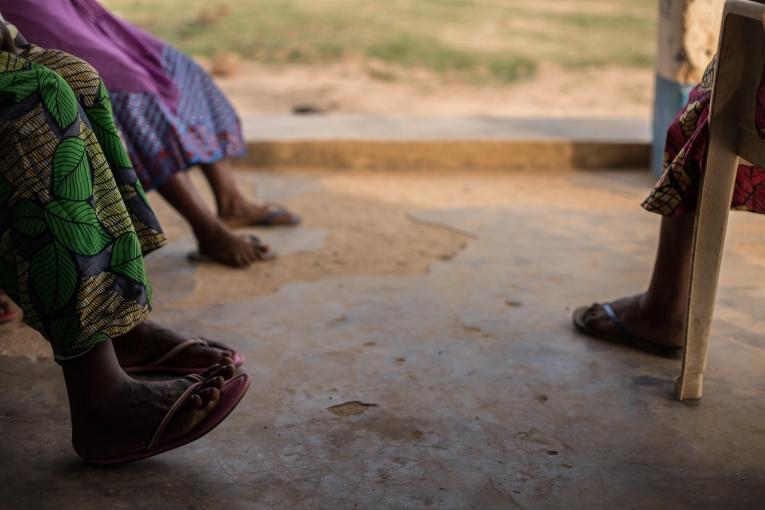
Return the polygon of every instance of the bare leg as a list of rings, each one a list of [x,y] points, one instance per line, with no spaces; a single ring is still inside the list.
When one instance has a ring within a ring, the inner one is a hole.
[[[244,196],[236,182],[234,173],[228,161],[222,160],[214,163],[201,166],[214,194],[219,218],[231,227],[252,226],[293,226],[300,223],[300,217],[283,210],[277,210],[266,205],[258,205]]]
[[[688,214],[681,216],[662,219],[659,246],[651,280],[647,291],[641,294],[616,300],[611,305],[621,324],[634,335],[661,345],[674,347],[682,345],[689,286],[690,261],[694,221],[694,215]],[[587,313],[584,318],[586,325],[593,330],[611,334],[619,334],[618,330],[600,307],[594,306]]]
[[[69,400],[72,422],[72,441],[76,452],[87,459],[103,459],[145,447],[170,406],[194,382],[189,379],[144,382],[135,380],[126,375],[120,366],[110,340],[95,345],[86,355],[62,363]],[[186,400],[171,422],[166,434],[165,439],[183,434],[190,430],[212,411],[220,396],[219,388],[235,373],[232,365],[222,365],[210,373],[205,383]]]
[[[177,172],[162,186],[158,190],[163,197],[189,222],[197,239],[200,253],[211,257],[224,264],[236,267],[243,267],[264,258],[268,250],[258,246],[238,236],[208,208],[185,172]]]

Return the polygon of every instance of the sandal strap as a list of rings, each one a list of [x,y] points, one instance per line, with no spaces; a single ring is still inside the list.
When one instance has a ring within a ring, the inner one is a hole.
[[[191,347],[197,345],[207,345],[206,341],[199,339],[190,339],[178,345],[161,356],[152,362],[149,363],[145,366],[157,366],[162,364],[174,358],[182,352]]]
[[[224,351],[225,351],[231,354],[235,354],[235,350],[232,348],[220,343],[220,342],[214,340],[203,336],[197,337],[206,343],[209,347]]]
[[[292,223],[300,219],[286,208],[286,207],[279,203],[273,202],[266,202],[265,206],[267,213],[262,221],[266,224],[275,225],[279,224],[277,221],[278,218],[288,217]]]
[[[203,384],[204,381],[199,381],[189,386],[176,400],[168,410],[157,428],[152,438],[146,447],[147,451],[153,448],[158,443],[170,422],[189,396],[199,387]]]
[[[274,253],[269,246],[264,244],[257,236],[251,235],[246,235],[241,237],[254,245],[259,251],[258,260],[268,260],[274,258]]]
[[[277,202],[269,201],[264,204],[267,209],[270,209],[271,212],[288,212],[287,208],[283,205]]]
[[[254,235],[250,234],[246,235],[243,235],[242,238],[243,239],[249,242],[255,246],[259,248],[267,246],[262,242],[260,238]]]
[[[609,303],[604,304],[599,305],[614,326],[624,338],[632,341],[636,339],[636,338],[621,322],[618,318],[615,312]]]

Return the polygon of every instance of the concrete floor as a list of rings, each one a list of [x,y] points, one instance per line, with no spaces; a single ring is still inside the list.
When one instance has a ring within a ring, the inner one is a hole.
[[[694,405],[673,401],[670,390],[680,364],[582,338],[571,330],[569,316],[576,306],[641,290],[646,283],[657,236],[658,219],[637,207],[652,181],[645,172],[597,172],[482,174],[307,173],[247,174],[242,178],[265,198],[281,200],[305,214],[305,227],[267,236],[283,256],[278,262],[240,272],[185,263],[184,253],[192,243],[182,223],[161,203],[156,204],[174,243],[149,259],[158,305],[154,318],[188,332],[225,340],[245,354],[254,385],[238,410],[217,430],[192,445],[151,460],[113,469],[96,469],[79,462],[70,449],[67,407],[60,372],[36,337],[14,325],[0,330],[0,465],[0,508],[388,509],[638,509],[765,508],[765,342],[763,336],[765,297],[765,218],[735,213],[724,267],[704,400]]]

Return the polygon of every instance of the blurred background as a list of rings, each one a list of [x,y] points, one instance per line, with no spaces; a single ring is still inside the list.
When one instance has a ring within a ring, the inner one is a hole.
[[[104,5],[196,57],[201,64],[213,73],[245,118],[259,113],[330,112],[393,115],[483,115],[541,117],[650,117],[653,105],[658,9],[654,0],[221,0],[106,0]]]

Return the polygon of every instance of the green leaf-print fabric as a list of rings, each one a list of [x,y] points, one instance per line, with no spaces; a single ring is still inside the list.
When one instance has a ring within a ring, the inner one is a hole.
[[[0,98],[16,103],[21,101],[37,91],[39,84],[37,75],[33,73],[2,73],[0,76]]]
[[[12,222],[18,232],[27,237],[34,238],[42,235],[46,230],[46,225],[44,217],[44,209],[34,201],[26,199],[19,202],[13,210]]]
[[[46,244],[32,256],[30,268],[31,284],[47,316],[54,316],[73,298],[78,286],[78,272],[72,253],[59,243],[54,241]]]
[[[130,161],[113,119],[113,115],[110,107],[104,105],[111,105],[108,101],[108,96],[101,96],[107,99],[104,104],[100,104],[92,108],[87,109],[86,112],[91,122],[92,127],[101,144],[107,159],[118,166],[127,167],[131,165]]]
[[[32,47],[24,58],[0,51],[0,94],[0,286],[24,309],[25,319],[49,340],[58,361],[83,355],[96,343],[125,333],[144,320],[150,311],[151,288],[145,273],[143,256],[165,243],[160,226],[142,192],[112,118],[108,94],[95,70],[77,58]],[[55,71],[43,63],[55,55]]]
[[[55,240],[59,242],[72,252],[79,255],[88,256],[94,256],[100,253],[111,241],[102,227],[92,206],[86,201],[79,202],[64,200],[55,200],[45,205],[45,218]]]
[[[90,65],[78,58],[58,50],[44,49],[31,44],[24,54],[25,58],[54,72],[66,81],[80,100],[80,105],[86,115],[90,127],[96,138],[113,177],[112,182],[116,182],[122,192],[124,201],[128,204],[129,217],[141,235],[139,239],[144,254],[161,247],[166,241],[142,187],[134,171],[125,146],[114,121],[112,106],[108,91],[97,73]],[[100,166],[95,162],[91,165],[93,173],[100,171]]]
[[[92,176],[85,148],[85,142],[81,138],[73,137],[62,140],[57,147],[54,155],[53,168],[53,193],[56,197],[76,201],[85,201],[92,195]]]
[[[110,263],[112,270],[138,282],[145,281],[146,277],[143,261],[143,257],[140,251],[140,246],[136,234],[132,232],[128,232],[117,239],[114,243],[112,250]]]
[[[67,83],[56,74],[46,69],[38,69],[37,75],[38,85],[38,89],[48,112],[55,120],[61,130],[64,130],[72,125],[78,119],[78,106],[75,95]]]

